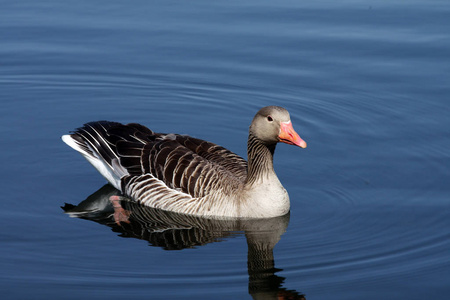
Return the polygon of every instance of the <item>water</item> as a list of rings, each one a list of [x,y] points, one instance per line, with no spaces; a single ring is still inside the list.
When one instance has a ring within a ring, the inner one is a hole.
[[[227,1],[222,3],[170,1],[137,1],[128,4],[117,1],[41,1],[3,2],[0,14],[0,126],[3,202],[1,214],[0,287],[4,299],[116,299],[125,297],[159,299],[238,299],[292,297],[311,299],[447,299],[450,288],[449,148],[450,6],[446,1],[352,1],[293,1]],[[291,216],[262,222],[216,223],[195,219],[185,219],[133,206],[133,223],[119,227],[111,220],[109,208],[101,215],[77,215],[86,219],[71,218],[60,207],[68,203],[76,205],[87,198],[99,204],[110,191],[95,193],[106,183],[84,159],[60,141],[59,137],[88,121],[107,119],[122,122],[138,122],[158,131],[185,133],[223,145],[244,157],[248,125],[255,112],[264,105],[280,105],[290,110],[294,127],[309,144],[305,150],[283,145],[276,148],[275,169],[291,197]]]

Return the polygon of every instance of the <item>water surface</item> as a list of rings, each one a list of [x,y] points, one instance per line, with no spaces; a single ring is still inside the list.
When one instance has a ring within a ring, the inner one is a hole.
[[[0,15],[0,123],[3,199],[0,266],[0,289],[7,299],[116,299],[125,297],[160,299],[239,299],[289,297],[312,299],[447,299],[450,285],[450,184],[450,111],[448,102],[450,93],[450,7],[446,1],[354,1],[300,1],[228,1],[224,3],[168,1],[137,1],[127,4],[119,1],[28,1],[3,3]],[[308,143],[306,150],[279,144],[275,156],[275,169],[291,198],[290,216],[265,222],[217,223],[194,219],[186,220],[133,206],[134,223],[116,226],[106,204],[101,215],[65,214],[61,206],[105,198],[104,179],[79,155],[62,143],[59,137],[88,121],[101,120],[142,123],[155,131],[185,133],[220,144],[245,157],[248,126],[255,112],[264,105],[280,105],[289,109],[295,129]]]

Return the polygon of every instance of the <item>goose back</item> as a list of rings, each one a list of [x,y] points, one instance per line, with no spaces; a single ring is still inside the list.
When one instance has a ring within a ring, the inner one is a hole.
[[[177,196],[197,198],[207,196],[213,190],[220,190],[227,193],[227,189],[234,188],[239,184],[243,184],[247,176],[247,163],[243,158],[224,148],[213,143],[184,135],[156,133],[144,126],[133,123],[125,125],[116,122],[100,121],[88,123],[71,134],[71,138],[86,152],[104,161],[116,176],[121,178],[121,191],[138,200],[151,189],[155,195],[155,186],[161,190],[161,194],[173,192],[182,194]]]

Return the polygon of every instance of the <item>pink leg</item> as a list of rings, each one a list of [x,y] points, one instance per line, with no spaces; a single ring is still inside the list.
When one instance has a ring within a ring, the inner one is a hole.
[[[127,223],[130,224],[129,217],[131,213],[131,212],[124,209],[122,207],[120,203],[121,200],[127,198],[119,196],[115,195],[116,196],[111,196],[109,199],[111,202],[114,208],[114,219],[116,223],[120,226],[121,226],[121,222]]]

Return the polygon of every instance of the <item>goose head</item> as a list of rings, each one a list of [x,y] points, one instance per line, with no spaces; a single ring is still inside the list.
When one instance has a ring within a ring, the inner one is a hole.
[[[305,149],[307,145],[305,141],[300,138],[293,128],[289,113],[286,109],[278,106],[268,106],[260,109],[256,114],[250,126],[249,131],[253,135],[267,145],[271,145],[280,142],[286,143],[292,145],[298,146]]]

